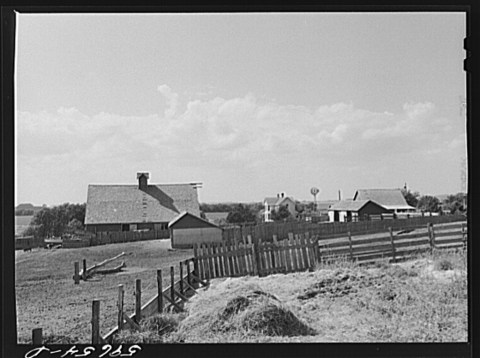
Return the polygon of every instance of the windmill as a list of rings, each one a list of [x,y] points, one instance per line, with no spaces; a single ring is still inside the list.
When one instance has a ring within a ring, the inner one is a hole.
[[[314,211],[316,211],[317,207],[316,202],[316,198],[317,194],[321,191],[318,188],[314,187],[312,187],[310,191],[314,198]]]

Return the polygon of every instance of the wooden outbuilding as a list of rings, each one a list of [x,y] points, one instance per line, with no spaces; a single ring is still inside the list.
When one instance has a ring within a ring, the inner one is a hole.
[[[361,220],[372,215],[380,215],[389,212],[384,207],[375,202],[371,200],[346,200],[344,201],[340,201],[333,205],[329,209],[329,222],[348,222],[353,221],[353,222]]]
[[[171,243],[172,248],[193,248],[194,243],[221,242],[223,237],[222,233],[223,229],[218,226],[191,213],[185,211],[183,212],[171,221],[168,226],[170,231]]]

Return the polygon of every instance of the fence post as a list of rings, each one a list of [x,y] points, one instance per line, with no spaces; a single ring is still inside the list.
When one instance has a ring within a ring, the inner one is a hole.
[[[75,284],[79,284],[80,279],[79,272],[79,262],[77,261],[75,262],[74,263],[74,282]]]
[[[189,286],[193,285],[191,283],[190,264],[190,260],[186,260],[185,263],[186,263],[187,275],[187,282]]]
[[[349,246],[350,254],[350,260],[353,261],[353,247],[352,242],[351,233],[349,230],[348,233]]]
[[[163,313],[163,299],[162,276],[162,271],[161,269],[157,269],[157,295],[158,311],[159,313]]]
[[[430,240],[430,248],[432,252],[434,248],[435,250],[435,236],[434,227],[432,223],[428,223],[428,228]]]
[[[174,283],[174,268],[172,265],[170,268],[171,287],[171,295],[172,307],[175,300]]]
[[[33,345],[41,345],[43,340],[42,333],[42,328],[36,328],[32,330],[32,341]]]
[[[92,303],[92,322],[91,320],[92,328],[92,344],[99,344],[100,342],[100,326],[99,322],[100,312],[100,301],[98,300],[93,300]]]
[[[139,323],[141,319],[141,279],[136,279],[135,299],[135,319],[137,323]]]
[[[467,247],[467,237],[466,224],[464,223],[462,223],[462,234],[463,244],[463,248],[466,249]]]
[[[180,279],[179,286],[180,292],[183,296],[184,292],[183,277],[183,262],[180,262],[179,265]]]
[[[260,262],[259,243],[259,239],[258,235],[255,235],[253,238],[253,243],[252,247],[253,251],[253,260],[255,261],[254,266],[255,270],[254,274],[256,274],[260,276],[261,266]]]
[[[395,252],[394,239],[392,227],[389,227],[390,238],[391,242],[392,250],[392,254],[393,262],[396,262],[396,256]]]
[[[118,301],[117,305],[118,309],[118,320],[117,318],[118,331],[121,331],[123,328],[123,316],[124,296],[124,288],[122,284],[118,284]]]
[[[193,260],[194,266],[194,273],[197,277],[202,278],[200,274],[198,265],[198,261],[197,256],[198,258],[198,252],[199,248],[197,243],[194,243],[194,248],[193,246],[194,252],[194,262]]]
[[[87,270],[86,259],[83,259],[83,267],[82,278],[85,282],[87,278]]]

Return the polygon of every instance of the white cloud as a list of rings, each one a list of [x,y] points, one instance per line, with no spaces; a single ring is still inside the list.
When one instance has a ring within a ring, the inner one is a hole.
[[[195,99],[188,102],[183,112],[178,110],[178,96],[166,84],[157,88],[166,99],[169,107],[164,114],[139,117],[128,117],[107,113],[88,116],[73,108],[60,108],[56,113],[41,113],[17,112],[18,132],[19,176],[42,179],[46,171],[74,175],[85,173],[84,181],[93,182],[100,170],[108,170],[112,182],[118,182],[119,172],[128,183],[135,167],[159,168],[161,181],[175,180],[188,170],[196,178],[209,175],[213,172],[224,174],[228,182],[228,176],[241,171],[250,170],[255,180],[273,180],[270,175],[290,177],[292,172],[300,174],[307,170],[311,177],[333,175],[333,170],[346,170],[354,166],[365,171],[374,171],[376,167],[397,162],[402,166],[407,157],[421,158],[423,154],[441,153],[464,146],[464,133],[455,130],[447,119],[436,116],[433,103],[406,103],[401,113],[377,112],[356,108],[353,104],[339,103],[312,108],[279,104],[272,101],[259,100],[252,94],[230,99],[216,97],[206,100]]]
[[[165,115],[168,117],[171,117],[175,115],[177,109],[178,103],[178,94],[173,92],[169,86],[164,84],[157,87],[157,90],[163,95],[166,100],[168,107],[165,111]]]

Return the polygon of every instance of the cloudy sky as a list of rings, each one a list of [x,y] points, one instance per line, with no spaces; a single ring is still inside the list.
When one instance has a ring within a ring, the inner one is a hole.
[[[86,202],[87,184],[136,183],[136,171],[150,171],[152,183],[203,182],[199,195],[200,202],[257,201],[282,191],[300,200],[311,200],[310,187],[321,188],[318,200],[335,199],[340,188],[344,197],[352,197],[357,188],[399,188],[406,182],[410,189],[425,194],[455,193],[461,190],[461,163],[466,154],[466,120],[460,106],[466,95],[463,40],[466,34],[464,13],[267,13],[255,14],[18,15],[16,73],[16,204],[27,202],[50,205]]]

